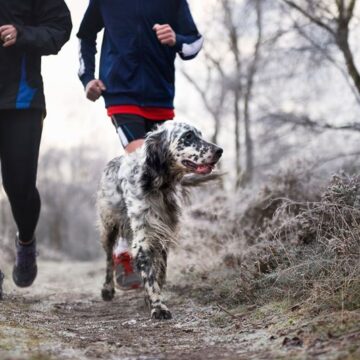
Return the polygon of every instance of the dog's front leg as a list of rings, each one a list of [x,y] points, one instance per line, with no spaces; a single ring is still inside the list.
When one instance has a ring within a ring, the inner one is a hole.
[[[134,237],[132,249],[133,257],[135,260],[136,266],[142,277],[146,294],[147,301],[151,310],[151,317],[155,319],[171,319],[172,315],[163,301],[162,292],[162,287],[164,283],[166,270],[166,265],[167,249],[165,249],[159,244],[158,244],[146,237],[145,230],[142,228],[138,228],[138,230],[134,232]]]

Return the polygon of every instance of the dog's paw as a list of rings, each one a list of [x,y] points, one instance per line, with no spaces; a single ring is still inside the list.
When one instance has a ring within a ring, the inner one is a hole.
[[[168,320],[172,319],[172,315],[170,311],[166,309],[164,309],[160,307],[155,307],[157,308],[152,309],[151,313],[151,317],[152,319],[161,320]]]
[[[108,289],[110,288],[103,288],[101,293],[102,295],[102,299],[105,301],[109,301],[113,300],[115,294],[115,290],[114,288]]]

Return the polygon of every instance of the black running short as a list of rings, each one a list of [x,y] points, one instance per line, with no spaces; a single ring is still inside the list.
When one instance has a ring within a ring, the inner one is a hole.
[[[159,125],[163,124],[166,121],[150,120],[145,118],[138,115],[130,114],[116,114],[112,116],[112,121],[114,125],[119,136],[121,142],[124,148],[130,143],[135,140],[144,139],[147,133],[155,129]]]

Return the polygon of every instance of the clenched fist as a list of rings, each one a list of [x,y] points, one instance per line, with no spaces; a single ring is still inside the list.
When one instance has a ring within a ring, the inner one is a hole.
[[[7,47],[11,46],[15,44],[17,40],[18,32],[16,28],[12,25],[5,25],[0,27],[0,39],[1,39],[3,43],[3,47]]]
[[[85,90],[86,94],[86,97],[90,100],[94,102],[99,99],[100,95],[101,97],[102,92],[106,90],[106,88],[104,84],[101,80],[95,80],[97,79],[90,81],[87,85]]]
[[[163,25],[155,24],[153,28],[153,29],[156,33],[158,40],[162,43],[160,44],[171,46],[171,47],[175,46],[176,42],[176,35],[170,25],[166,24]]]

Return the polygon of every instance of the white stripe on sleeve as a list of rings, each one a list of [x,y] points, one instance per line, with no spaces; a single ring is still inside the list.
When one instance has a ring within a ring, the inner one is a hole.
[[[78,76],[81,77],[85,72],[85,64],[82,56],[81,47],[81,39],[79,39],[79,55],[80,67],[78,72]]]
[[[204,40],[203,37],[200,37],[199,39],[194,42],[190,44],[183,44],[182,49],[182,53],[185,57],[189,57],[194,55],[198,53],[201,49],[203,45]]]

